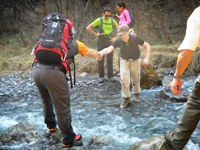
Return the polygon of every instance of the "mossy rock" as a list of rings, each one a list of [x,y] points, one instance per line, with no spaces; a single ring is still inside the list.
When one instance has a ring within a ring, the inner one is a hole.
[[[147,89],[151,88],[152,86],[161,85],[162,85],[161,79],[159,78],[157,73],[156,71],[151,65],[145,66],[142,65],[141,72],[141,87]]]

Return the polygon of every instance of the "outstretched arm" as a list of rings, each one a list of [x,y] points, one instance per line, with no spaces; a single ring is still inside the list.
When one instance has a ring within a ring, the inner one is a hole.
[[[97,58],[98,60],[102,60],[102,54],[99,52],[93,49],[89,49],[86,55],[87,56]]]
[[[179,52],[177,60],[176,70],[174,76],[174,78],[171,83],[171,92],[175,95],[179,95],[181,91],[181,85],[182,83],[181,78],[186,69],[190,63],[193,55],[194,51],[190,50],[183,50]]]
[[[103,55],[101,56],[104,56],[112,52],[113,50],[114,52],[115,47],[114,49],[114,45],[113,47],[112,45],[108,47],[103,49],[104,50],[102,50],[99,52]]]
[[[102,54],[95,50],[88,47],[83,43],[77,40],[76,40],[78,47],[78,52],[80,55],[85,56],[96,58],[99,60],[103,59],[102,58]]]

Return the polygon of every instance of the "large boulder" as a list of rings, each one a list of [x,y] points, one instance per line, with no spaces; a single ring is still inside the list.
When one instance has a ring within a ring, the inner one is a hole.
[[[136,143],[132,145],[129,149],[130,150],[158,150],[159,147],[162,142],[163,142],[164,138],[165,137],[161,136],[159,137],[155,137],[144,140]]]
[[[147,89],[151,88],[152,87],[157,85],[161,86],[162,84],[161,80],[158,75],[156,71],[151,65],[145,66],[142,65],[141,70],[141,87]]]

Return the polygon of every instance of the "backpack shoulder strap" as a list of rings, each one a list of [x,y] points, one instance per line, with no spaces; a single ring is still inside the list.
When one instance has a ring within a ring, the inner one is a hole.
[[[111,18],[112,26],[113,27],[114,27],[114,23],[113,18]]]
[[[100,17],[100,26],[102,29],[103,23],[103,17]]]
[[[124,16],[127,22],[127,20],[126,15],[124,13]]]
[[[70,25],[67,19],[66,18],[66,23],[68,26],[68,28],[69,36],[72,37],[72,32],[70,28]]]

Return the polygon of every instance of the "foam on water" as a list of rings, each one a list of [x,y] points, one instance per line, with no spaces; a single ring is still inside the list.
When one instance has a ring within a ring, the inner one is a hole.
[[[1,124],[0,125],[0,131],[2,131],[10,127],[19,123],[20,122],[18,122],[15,120],[9,117],[5,116],[1,116],[0,119]]]

